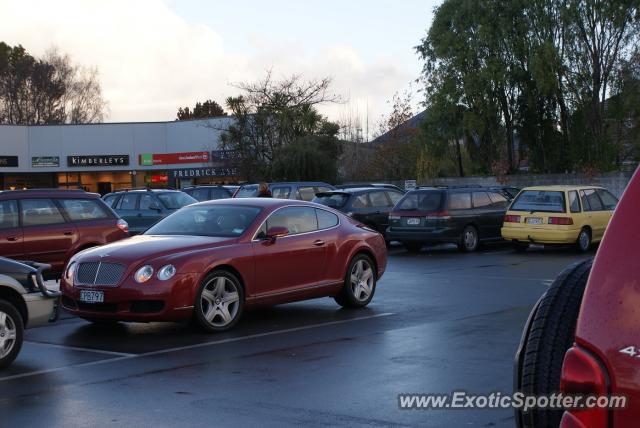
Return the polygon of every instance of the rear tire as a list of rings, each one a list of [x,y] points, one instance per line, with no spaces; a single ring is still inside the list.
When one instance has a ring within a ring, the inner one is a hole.
[[[477,229],[473,226],[469,225],[464,228],[461,239],[461,250],[465,252],[473,252],[477,251],[480,245],[479,235]]]
[[[367,306],[374,296],[377,280],[377,273],[375,269],[375,265],[369,256],[363,254],[357,254],[353,258],[345,275],[344,283],[343,287],[338,295],[334,297],[335,301],[341,306],[349,308],[359,308]]]
[[[589,251],[591,244],[591,232],[587,228],[583,228],[580,232],[577,239],[575,246],[577,252],[582,253]]]
[[[0,368],[8,367],[15,359],[19,353],[23,344],[24,324],[22,317],[16,308],[10,303],[5,300],[0,299]]]
[[[408,251],[412,253],[419,253],[424,245],[422,243],[414,242],[402,242],[403,245],[407,250]]]
[[[587,260],[569,267],[562,272],[543,296],[533,317],[522,352],[522,366],[516,374],[516,384],[521,392],[526,394],[545,395],[559,392],[562,365],[566,351],[572,346],[575,339],[575,329],[578,315],[587,281],[593,260]],[[535,409],[524,413],[519,412],[518,417],[522,422],[522,428],[559,426],[563,410]]]

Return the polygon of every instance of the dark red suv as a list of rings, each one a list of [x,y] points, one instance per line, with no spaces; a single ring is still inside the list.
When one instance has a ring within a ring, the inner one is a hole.
[[[129,236],[127,223],[121,219],[100,199],[100,195],[77,190],[43,189],[37,190],[0,191],[0,256],[15,259],[24,259],[52,265],[51,272],[57,276],[61,273],[67,260],[73,255],[84,249],[115,241]]]

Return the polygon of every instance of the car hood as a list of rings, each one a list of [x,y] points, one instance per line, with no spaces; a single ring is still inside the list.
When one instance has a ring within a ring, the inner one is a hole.
[[[90,261],[100,260],[105,261],[121,261],[127,264],[146,259],[170,255],[174,255],[187,250],[195,250],[207,248],[222,247],[236,242],[236,238],[227,238],[181,235],[140,235],[83,251],[74,257],[75,260]]]

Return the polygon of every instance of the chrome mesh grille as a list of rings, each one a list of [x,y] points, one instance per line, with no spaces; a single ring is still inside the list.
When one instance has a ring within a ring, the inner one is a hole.
[[[84,262],[79,265],[77,270],[75,283],[79,285],[93,285],[114,286],[118,284],[125,269],[124,265],[115,263],[99,262]]]

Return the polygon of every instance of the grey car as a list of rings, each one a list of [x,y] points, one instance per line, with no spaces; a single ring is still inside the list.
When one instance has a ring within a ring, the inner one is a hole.
[[[109,206],[123,219],[128,222],[130,235],[140,234],[161,219],[183,207],[198,202],[196,199],[184,192],[175,190],[159,189],[133,189],[110,193],[102,197],[105,203]]]

